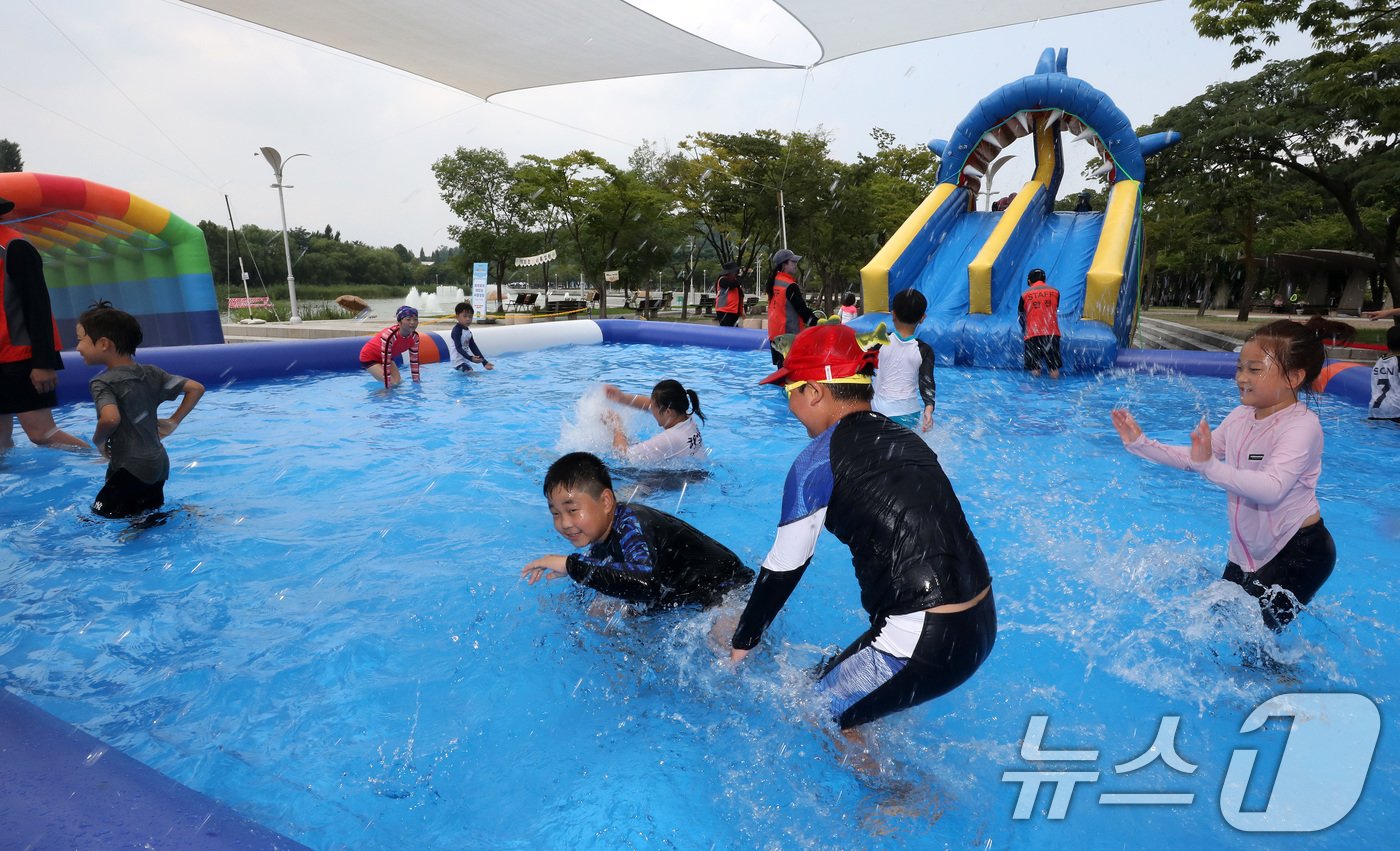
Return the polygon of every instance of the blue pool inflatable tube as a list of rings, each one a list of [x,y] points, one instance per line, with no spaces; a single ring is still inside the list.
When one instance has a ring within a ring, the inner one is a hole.
[[[359,352],[368,337],[152,348],[139,351],[137,358],[215,388],[243,381],[291,377],[318,372],[344,372],[359,369]],[[565,345],[622,344],[687,345],[738,351],[758,351],[768,347],[765,330],[630,320],[576,320],[572,321],[506,326],[480,326],[472,331],[479,346],[488,357]],[[1120,349],[1114,367],[1134,371],[1232,377],[1237,356],[1233,353],[1188,351]],[[1324,371],[1320,390],[1362,406],[1369,405],[1369,369],[1360,365],[1332,361]],[[76,352],[63,352],[64,369],[59,374],[58,398],[62,404],[90,400],[87,383],[100,369],[83,364]],[[450,338],[435,331],[422,331],[421,353],[424,364],[450,360]]]
[[[242,817],[225,806],[182,785],[6,691],[0,689],[0,828],[21,846],[104,847],[300,848],[304,847]],[[366,336],[315,340],[152,348],[140,351],[137,358],[215,388],[239,382],[354,370]],[[768,347],[764,330],[628,320],[578,320],[527,325],[480,327],[473,332],[483,352],[491,356],[565,345],[624,344],[683,345],[756,352]],[[1120,349],[1114,367],[1132,371],[1232,377],[1237,356],[1232,353]],[[1325,391],[1363,406],[1369,403],[1369,370],[1356,364],[1330,362],[1324,373]],[[64,404],[89,400],[87,382],[99,369],[85,365],[75,352],[64,352],[58,394]],[[424,362],[448,361],[450,341],[438,332],[424,331],[421,348]]]

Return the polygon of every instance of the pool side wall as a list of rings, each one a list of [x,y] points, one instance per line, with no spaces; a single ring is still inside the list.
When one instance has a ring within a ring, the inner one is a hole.
[[[107,847],[118,845],[219,848],[299,848],[303,847],[246,819],[224,805],[182,785],[10,693],[0,689],[0,753],[6,769],[0,773],[0,831],[28,846]],[[156,348],[138,353],[139,359],[215,388],[241,381],[300,376],[317,372],[344,372],[359,369],[359,353],[368,337]],[[477,328],[473,332],[484,354],[491,356],[563,345],[608,343],[699,346],[740,351],[760,351],[768,346],[764,330],[628,320],[578,320],[544,324]],[[1232,377],[1236,354],[1130,349],[1120,351],[1115,367],[1127,370]],[[1369,405],[1369,368],[1332,362],[1327,371],[1324,391],[1364,406]],[[75,352],[64,352],[58,392],[63,404],[89,400],[87,383],[100,369],[83,364]],[[420,332],[423,362],[449,361],[450,339],[436,331]]]
[[[1233,378],[1238,355],[1232,352],[1121,349],[1115,362],[1115,368],[1141,372],[1159,372],[1227,378]],[[1370,389],[1371,369],[1363,364],[1329,360],[1324,367],[1322,375],[1312,388],[1316,392],[1323,392],[1366,408],[1370,403]]]
[[[0,755],[4,768],[0,773],[0,835],[11,837],[0,844],[20,848],[90,848],[303,849],[301,845],[246,818],[226,806],[163,775],[6,690],[0,689]]]

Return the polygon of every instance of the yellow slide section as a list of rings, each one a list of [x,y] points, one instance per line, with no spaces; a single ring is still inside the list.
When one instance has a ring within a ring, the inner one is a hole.
[[[1025,184],[1004,213],[993,231],[968,267],[969,297],[969,314],[990,314],[992,310],[992,268],[1039,189],[1047,190],[1053,175],[1055,161],[1054,154],[1055,131],[1045,126],[1042,119],[1037,118],[1036,134],[1037,168],[1032,180]]]
[[[1123,280],[1124,267],[1130,247],[1140,194],[1141,185],[1138,181],[1122,180],[1114,185],[1107,204],[1104,221],[1098,244],[1087,275],[1083,319],[1099,321],[1113,328],[1117,301]]]
[[[992,298],[991,289],[993,265],[1039,190],[1046,188],[1043,183],[1033,180],[1026,183],[1003,214],[989,237],[968,267],[969,297],[969,314],[990,314],[992,310]]]
[[[920,231],[928,220],[957,188],[954,184],[939,184],[913,212],[866,266],[861,269],[862,294],[864,307],[867,312],[883,312],[889,310],[889,271]]]

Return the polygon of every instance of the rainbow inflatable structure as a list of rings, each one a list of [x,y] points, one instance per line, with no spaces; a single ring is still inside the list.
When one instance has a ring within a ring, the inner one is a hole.
[[[1064,359],[1069,368],[1092,369],[1113,367],[1118,348],[1128,346],[1136,313],[1142,253],[1141,190],[1145,158],[1180,140],[1180,134],[1171,132],[1138,138],[1130,121],[1104,93],[1066,73],[1067,50],[1046,49],[1034,74],[1003,86],[976,105],[948,140],[934,140],[927,146],[942,158],[936,188],[861,272],[866,311],[888,311],[889,300],[902,289],[917,287],[928,299],[928,311],[917,335],[932,346],[941,362],[1006,367],[1021,365],[1022,345],[1017,309],[1029,269],[1042,268],[1061,295],[1059,313]],[[1092,144],[1104,162],[1110,188],[1106,211],[1077,213],[1055,212],[1054,207],[1063,171],[1062,134]],[[1026,135],[1034,138],[1035,172],[1004,211],[978,211],[975,204],[983,179],[1003,147]],[[887,318],[887,314],[866,313],[861,328]]]
[[[126,191],[76,177],[22,172],[0,174],[0,197],[15,202],[15,209],[0,221],[0,246],[20,237],[34,245],[44,257],[44,272],[54,312],[65,348],[73,348],[75,319],[94,301],[104,299],[134,315],[143,324],[144,347],[220,343],[224,342],[207,248],[202,231],[166,209]]]

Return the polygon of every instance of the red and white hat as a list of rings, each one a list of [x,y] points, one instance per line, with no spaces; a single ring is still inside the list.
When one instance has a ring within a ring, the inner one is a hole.
[[[797,334],[781,368],[764,378],[760,384],[781,383],[787,384],[803,381],[826,382],[848,381],[860,377],[863,369],[868,365],[874,367],[878,362],[878,351],[866,352],[860,348],[855,332],[849,326],[832,324],[807,328]]]

